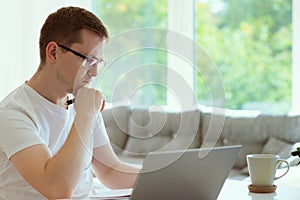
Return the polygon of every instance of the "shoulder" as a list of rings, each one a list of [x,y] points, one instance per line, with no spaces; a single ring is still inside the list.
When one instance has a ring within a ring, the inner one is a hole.
[[[27,87],[30,87],[25,85],[27,84],[24,84],[15,89],[4,98],[0,103],[0,108],[11,108],[18,107],[18,105],[21,105],[28,101],[28,97],[30,92]]]
[[[34,123],[32,122],[34,114],[34,108],[33,103],[30,98],[30,95],[27,93],[25,84],[24,84],[17,88],[13,91],[1,101],[0,106],[0,121],[1,127],[15,127],[13,126],[17,124],[24,125],[29,125],[29,124],[33,125]]]

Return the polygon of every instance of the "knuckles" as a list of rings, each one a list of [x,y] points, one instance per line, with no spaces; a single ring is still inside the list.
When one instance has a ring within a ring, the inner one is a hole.
[[[80,88],[78,91],[77,96],[76,94],[75,108],[82,110],[83,108],[85,111],[86,112],[98,112],[103,109],[102,108],[105,101],[104,95],[98,90],[91,88]]]

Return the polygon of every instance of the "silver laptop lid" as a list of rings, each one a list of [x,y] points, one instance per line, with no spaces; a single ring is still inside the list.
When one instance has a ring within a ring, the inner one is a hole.
[[[194,149],[160,152],[152,152],[145,158],[141,172],[138,177],[130,199],[134,200],[173,199],[213,199],[217,199],[219,193],[235,161],[240,150],[241,145],[234,146],[218,147],[207,149]]]

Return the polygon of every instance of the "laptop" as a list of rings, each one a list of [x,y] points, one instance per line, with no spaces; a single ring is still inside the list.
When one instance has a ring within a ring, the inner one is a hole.
[[[235,162],[241,148],[240,144],[235,146],[228,146],[203,149],[193,149],[169,151],[153,152],[148,154],[143,163],[143,167],[137,178],[137,180],[131,194],[129,199],[127,195],[127,199],[136,200],[171,199],[187,199],[191,200],[195,199],[216,200],[228,175]],[[113,199],[111,195],[109,199]]]

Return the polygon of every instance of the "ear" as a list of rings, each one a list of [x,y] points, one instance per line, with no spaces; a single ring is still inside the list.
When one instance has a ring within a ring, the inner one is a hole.
[[[57,45],[55,42],[49,42],[46,47],[46,57],[49,62],[55,62],[56,60],[56,55],[58,46]]]

